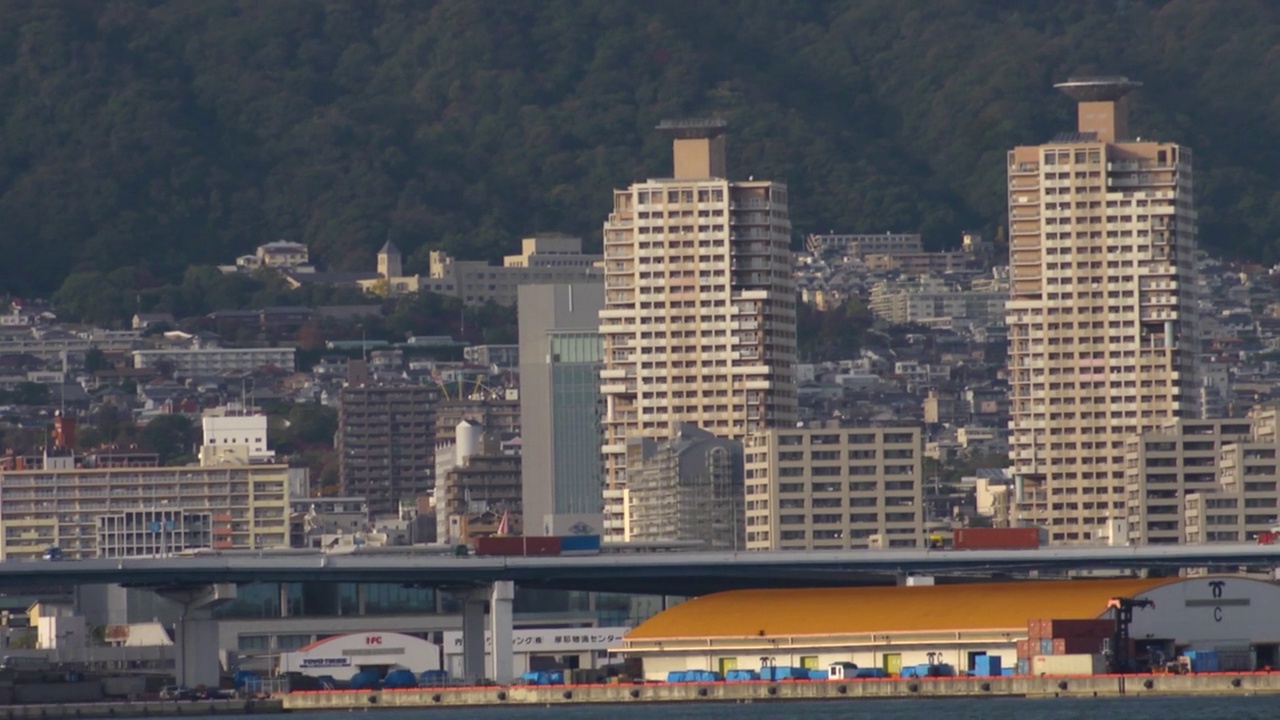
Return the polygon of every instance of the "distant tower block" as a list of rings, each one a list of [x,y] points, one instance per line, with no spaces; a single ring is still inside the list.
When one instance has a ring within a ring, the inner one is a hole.
[[[657,126],[658,130],[666,133],[673,138],[673,156],[674,160],[673,179],[694,179],[727,178],[725,144],[726,121],[717,119],[682,119],[678,120],[664,120]]]
[[[1056,84],[1056,88],[1076,100],[1078,104],[1078,132],[1083,133],[1095,133],[1099,141],[1113,143],[1130,139],[1128,128],[1128,115],[1127,94],[1143,84],[1118,76],[1102,77],[1074,77],[1065,82]]]

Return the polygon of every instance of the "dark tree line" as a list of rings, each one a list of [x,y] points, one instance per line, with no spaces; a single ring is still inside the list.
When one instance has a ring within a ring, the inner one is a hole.
[[[1269,0],[847,0],[606,0],[361,2],[302,0],[13,0],[0,5],[0,233],[0,292],[102,296],[115,313],[151,302],[197,311],[213,297],[245,291],[208,278],[207,295],[161,291],[200,284],[182,276],[189,266],[223,263],[278,237],[302,241],[331,269],[371,269],[373,252],[389,237],[406,253],[409,269],[422,271],[428,248],[443,247],[460,257],[496,259],[532,231],[561,230],[596,241],[614,187],[670,171],[667,146],[651,128],[664,117],[715,114],[730,120],[731,173],[787,180],[796,231],[921,229],[932,246],[953,243],[962,228],[994,231],[1004,221],[1004,151],[1073,127],[1073,108],[1050,87],[1072,73],[1124,73],[1147,83],[1134,98],[1134,132],[1183,142],[1195,150],[1197,199],[1203,240],[1234,255],[1273,260],[1280,228],[1279,56],[1274,50],[1280,5]]]

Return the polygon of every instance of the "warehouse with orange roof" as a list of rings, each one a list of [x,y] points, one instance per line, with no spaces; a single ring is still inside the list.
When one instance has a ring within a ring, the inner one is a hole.
[[[1280,588],[1273,583],[1239,576],[1183,578],[1032,581],[910,586],[731,591],[703,596],[672,607],[634,628],[624,639],[623,655],[643,659],[646,679],[663,680],[673,671],[699,670],[727,675],[729,671],[770,665],[819,669],[841,664],[880,669],[891,676],[916,665],[947,664],[962,672],[973,671],[982,656],[997,656],[1011,668],[1036,621],[1111,620],[1111,598],[1149,599],[1153,606],[1135,611],[1130,633],[1139,654],[1151,661],[1199,652],[1220,654],[1234,671],[1275,666],[1280,638],[1280,624],[1273,621],[1280,608]],[[1097,637],[1087,651],[1105,657],[1110,642]]]

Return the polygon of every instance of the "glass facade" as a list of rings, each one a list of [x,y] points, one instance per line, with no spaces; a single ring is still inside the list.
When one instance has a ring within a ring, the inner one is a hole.
[[[602,410],[599,389],[599,372],[603,355],[601,335],[591,331],[553,332],[550,339],[551,351],[552,414],[555,464],[555,491],[554,512],[559,514],[596,513],[602,510],[603,465],[600,451],[602,435],[599,419]]]
[[[431,588],[406,587],[395,583],[369,583],[358,586],[354,583],[255,583],[237,586],[237,599],[217,607],[213,612],[217,619],[255,619],[288,617],[348,616],[361,614],[361,594],[363,599],[363,615],[434,614],[440,611],[437,605],[437,591]],[[282,612],[282,601],[285,605],[286,612]]]

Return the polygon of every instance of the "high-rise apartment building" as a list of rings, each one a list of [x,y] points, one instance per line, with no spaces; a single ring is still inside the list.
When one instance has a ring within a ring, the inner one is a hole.
[[[1194,255],[1196,218],[1192,203],[1192,153],[1180,145],[1133,137],[1128,129],[1127,94],[1140,84],[1122,78],[1075,78],[1056,86],[1078,102],[1078,130],[1041,145],[1016,147],[1008,155],[1011,296],[1008,309],[1012,463],[1020,493],[1015,510],[1016,522],[1046,526],[1052,543],[1100,542],[1112,517],[1125,517],[1125,446],[1128,436],[1158,428],[1169,418],[1194,416],[1198,336]]]
[[[517,305],[520,353],[520,410],[522,429],[522,479],[525,520],[532,535],[538,527],[546,534],[554,534],[558,518],[571,519],[569,525],[580,521],[599,532],[603,505],[603,481],[600,379],[602,345],[599,330],[599,313],[605,301],[602,282],[520,286]]]
[[[358,381],[342,389],[340,399],[338,441],[340,480],[344,496],[365,498],[373,515],[395,514],[401,499],[429,495],[434,487],[436,424],[434,407],[439,398],[438,387],[405,384],[391,385],[375,384],[371,381]]]
[[[658,127],[673,137],[674,172],[671,178],[651,179],[614,192],[613,211],[604,225],[605,305],[599,316],[605,351],[600,390],[604,397],[605,535],[612,539],[625,539],[627,439],[633,437],[672,437],[682,422],[734,439],[765,428],[793,424],[797,415],[794,367],[796,359],[795,316],[796,289],[792,278],[787,190],[784,184],[763,180],[732,181],[727,179],[723,120],[666,121]]]

